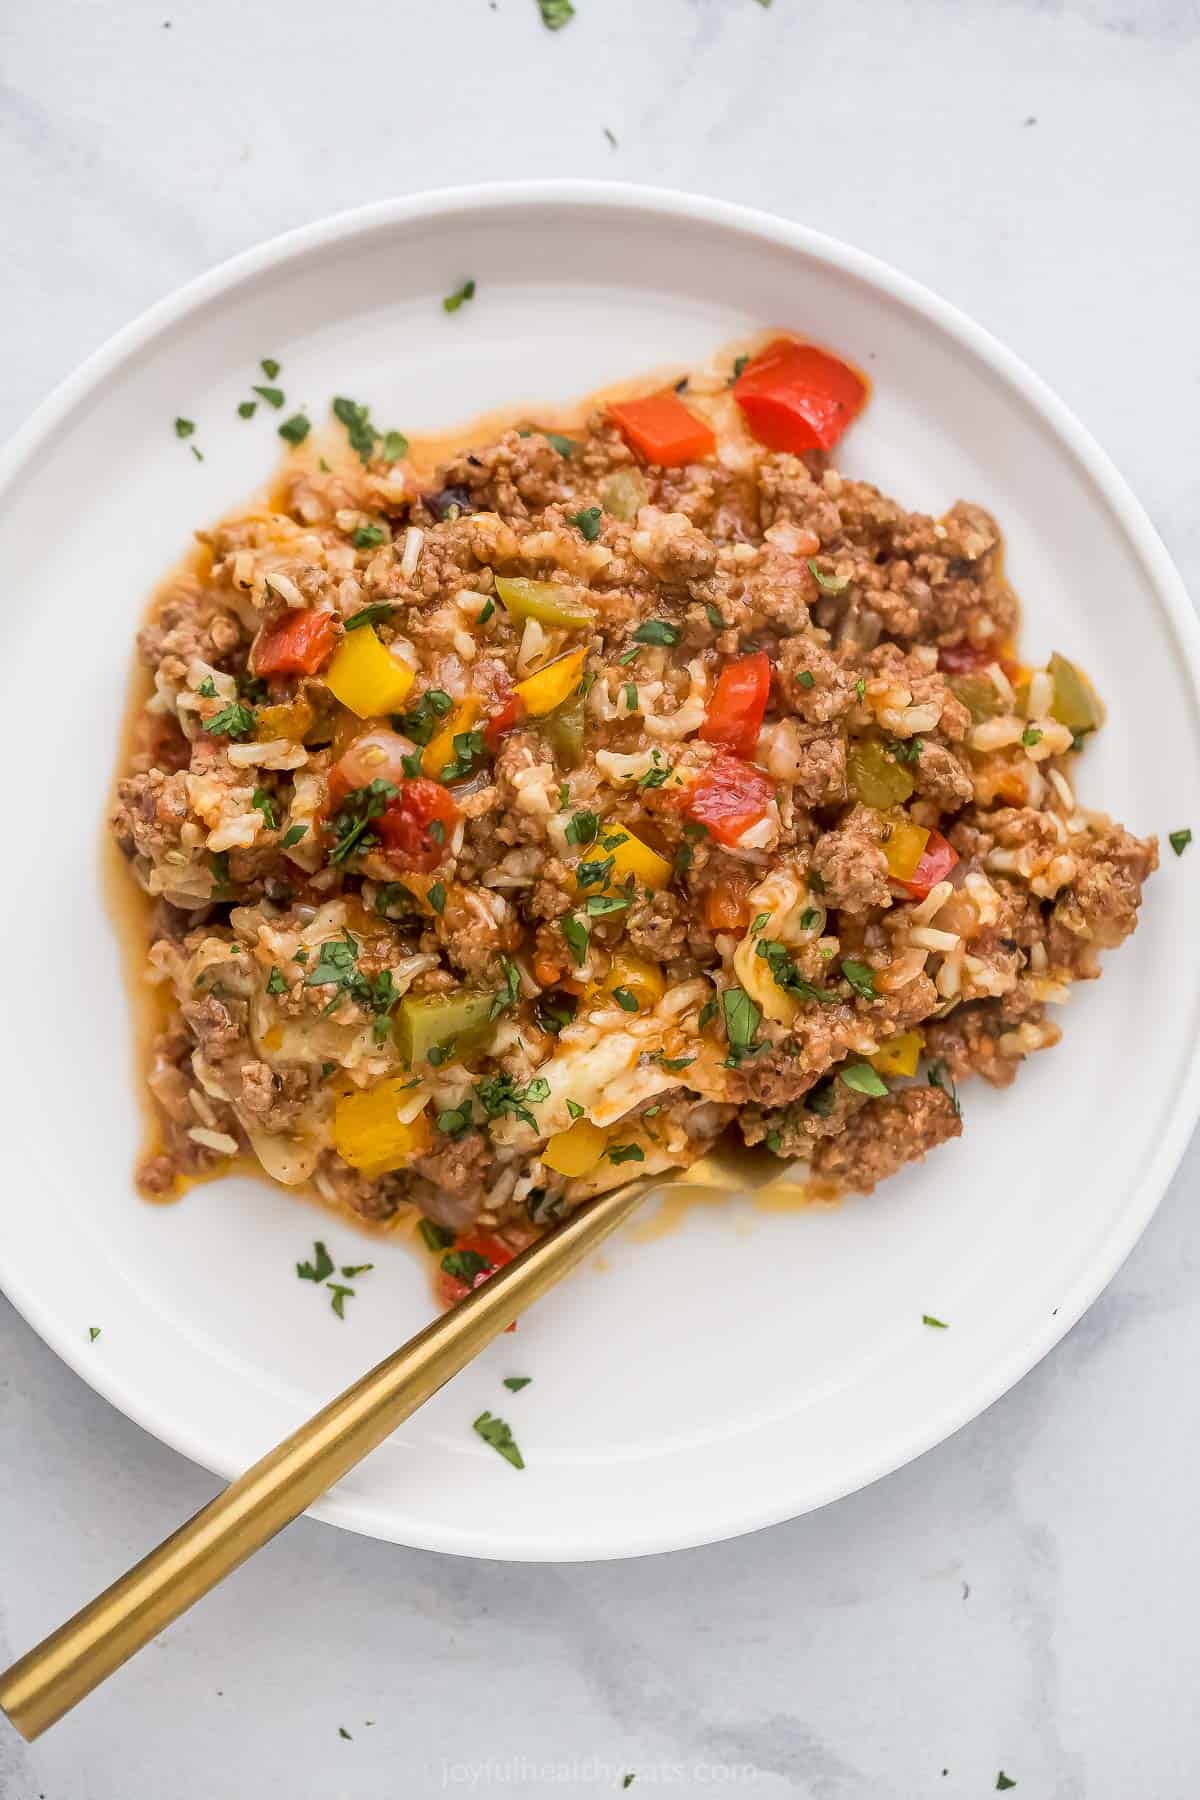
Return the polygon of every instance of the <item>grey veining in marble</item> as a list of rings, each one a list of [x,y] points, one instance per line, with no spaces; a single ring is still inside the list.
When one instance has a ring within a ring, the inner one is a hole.
[[[1199,1530],[1200,1233],[1192,1209],[1200,1168],[1195,1145],[1155,1223],[1111,1288],[1064,1344],[1009,1396],[937,1452],[834,1508],[734,1544],[626,1565],[517,1568],[410,1553],[302,1522],[33,1750],[0,1724],[1,1800],[396,1800],[426,1793],[610,1792],[721,1792],[827,1800],[961,1800],[994,1792],[999,1768],[1018,1782],[1014,1800],[1184,1800],[1200,1766]],[[865,246],[929,282],[997,332],[1051,380],[1117,458],[1191,582],[1200,581],[1200,209],[1200,12],[1191,0],[775,0],[581,0],[568,30],[546,33],[531,0],[264,6],[222,0],[46,0],[0,12],[1,431],[10,430],[58,378],[127,318],[218,259],[310,217],[399,191],[490,176],[566,173],[668,183],[758,203]],[[214,1480],[153,1441],[89,1392],[0,1300],[0,1659],[7,1661],[211,1494]]]

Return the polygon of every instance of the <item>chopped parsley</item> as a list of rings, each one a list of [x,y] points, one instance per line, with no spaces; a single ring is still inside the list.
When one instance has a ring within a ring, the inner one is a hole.
[[[828,595],[839,595],[845,592],[850,585],[851,578],[847,576],[829,575],[822,571],[814,559],[809,558],[808,567],[821,592]]]
[[[385,882],[376,888],[374,910],[378,916],[389,917],[395,912],[404,913],[414,910],[415,904],[413,894],[401,882]]]
[[[379,434],[369,421],[369,408],[344,396],[338,396],[333,399],[332,407],[335,417],[345,426],[351,447],[355,450],[364,466],[369,463]]]
[[[804,1109],[819,1117],[828,1118],[834,1111],[837,1098],[832,1077],[828,1077],[814,1085],[804,1099]]]
[[[101,1334],[102,1328],[91,1326],[88,1329],[90,1343],[95,1341]]]
[[[627,1145],[610,1145],[605,1153],[614,1165],[630,1162],[644,1162],[644,1151],[637,1143]]]
[[[801,915],[799,922],[801,930],[809,931],[818,923],[820,916],[818,909],[813,907],[807,907]]]
[[[390,430],[385,433],[383,438],[382,453],[384,460],[389,463],[393,463],[403,458],[407,453],[409,446],[409,441],[403,433],[395,430]]]
[[[503,1379],[503,1385],[511,1392],[518,1392],[531,1383],[532,1378],[521,1376],[510,1376]]]
[[[622,1789],[626,1790],[631,1787],[636,1778],[636,1773],[628,1772],[624,1774],[622,1781]]]
[[[334,1282],[329,1282],[325,1284],[332,1294],[331,1305],[332,1309],[339,1318],[345,1320],[344,1306],[346,1298],[355,1296],[355,1290],[348,1286]]]
[[[314,1242],[315,1260],[296,1264],[296,1271],[299,1278],[316,1283],[323,1283],[335,1270],[335,1265],[324,1243],[318,1240]]]
[[[473,1422],[473,1428],[479,1436],[517,1469],[525,1469],[525,1464],[519,1448],[514,1439],[510,1426],[504,1421],[485,1410]],[[563,4],[569,6],[570,0],[541,0],[543,8],[547,5]]]
[[[343,1265],[340,1272],[344,1278],[353,1279],[373,1270],[374,1263],[365,1263],[360,1265]]]
[[[304,982],[304,987],[331,986],[336,990],[323,1015],[332,1013],[346,996],[384,1021],[401,996],[395,991],[391,970],[385,969],[370,977],[357,968],[359,946],[350,933],[344,930],[342,938],[327,940],[321,944],[317,961],[307,973]],[[377,1024],[376,1036],[379,1041],[386,1033],[386,1025],[381,1032]]]
[[[876,1070],[867,1063],[856,1063],[839,1070],[839,1078],[847,1088],[871,1097],[886,1097],[889,1091],[886,1084]]]
[[[774,1154],[778,1155],[782,1153],[783,1147],[782,1135],[777,1131],[771,1131],[766,1134],[763,1140],[766,1148]]]
[[[476,291],[476,283],[474,277],[467,277],[455,291],[445,297],[442,302],[443,310],[448,313],[453,313],[460,309],[464,303],[474,298]]]
[[[672,1058],[668,1058],[661,1049],[650,1054],[650,1061],[659,1063],[664,1070],[670,1073],[679,1073],[697,1060],[695,1056]]]
[[[823,894],[827,891],[825,879],[819,870],[810,867],[808,874],[808,885],[813,892]]]
[[[783,944],[774,940],[760,939],[756,946],[756,954],[767,962],[773,980],[776,986],[800,999],[816,1001],[823,1004],[832,1004],[836,997],[819,988],[802,976],[793,963],[789,952]]]
[[[1003,1770],[998,1771],[995,1787],[997,1791],[1004,1791],[1014,1788],[1017,1784],[1015,1780],[1007,1776]]]
[[[534,1014],[537,1025],[548,1034],[558,1036],[562,1030],[573,1022],[575,1011],[575,997],[569,994],[540,995],[534,1002]],[[568,1102],[568,1111],[573,1103]]]
[[[209,698],[213,698],[217,697],[217,692],[214,681],[211,675],[205,677],[196,691],[200,697]]]
[[[308,828],[305,824],[298,823],[289,827],[281,841],[281,847],[286,850],[297,844],[305,835]]]
[[[346,795],[332,821],[335,842],[329,856],[330,865],[340,864],[352,855],[374,848],[379,840],[369,828],[372,821],[382,815],[388,804],[400,791],[394,784],[381,778],[377,778],[364,787],[352,790]]]
[[[762,1017],[760,1009],[742,987],[729,987],[722,992],[721,1000],[730,1052],[728,1063],[735,1068],[745,1056],[752,1054],[759,1047],[754,1040]]]
[[[281,423],[278,429],[278,435],[293,446],[297,446],[305,441],[311,430],[311,421],[302,413],[296,413]]]
[[[600,821],[597,814],[587,809],[582,809],[575,812],[566,825],[564,835],[567,842],[582,848],[594,842],[598,833]]]
[[[238,404],[237,412],[240,418],[249,419],[253,417],[257,409],[257,403],[253,401],[244,401]]]
[[[587,924],[572,914],[567,914],[560,922],[562,933],[577,966],[582,966],[588,954],[589,928]]]
[[[811,690],[815,684],[815,678],[811,670],[802,670],[797,673],[796,680],[798,685],[807,690]]]
[[[601,507],[593,506],[567,516],[569,522],[577,527],[586,541],[595,542],[601,534]]]
[[[287,983],[278,967],[272,966],[266,984],[266,993],[273,995],[285,994],[288,990]]]
[[[851,959],[843,959],[841,963],[841,972],[857,994],[868,1000],[873,1000],[878,997],[875,981],[875,971],[870,965]]]
[[[181,439],[186,439],[193,435],[196,428],[194,422],[182,417],[176,417],[174,424],[175,435]]]
[[[710,626],[715,633],[726,629],[726,622],[720,611],[713,603],[709,602],[705,606],[706,617]]]
[[[701,1030],[715,1018],[719,1009],[719,1003],[716,996],[710,996],[701,1009],[698,1018],[698,1026]]]
[[[453,758],[445,764],[440,778],[446,783],[471,775],[477,760],[485,754],[485,742],[483,732],[478,729],[454,734],[452,742]]]
[[[749,935],[757,937],[770,920],[771,916],[770,912],[763,912],[758,914],[752,922],[749,929]]]
[[[517,1004],[521,992],[520,973],[514,962],[508,957],[502,955],[500,959],[504,975],[505,986],[494,996],[489,1013],[489,1019],[495,1019],[504,1011]]]
[[[679,643],[682,635],[681,629],[661,619],[650,619],[641,624],[632,634],[632,640],[635,644],[673,647]]]
[[[362,549],[369,549],[374,548],[383,543],[386,535],[382,527],[372,522],[356,529],[353,534],[352,541],[355,548]]]
[[[576,446],[573,440],[563,435],[546,430],[543,434],[550,445],[555,449],[557,453],[565,459],[571,456]]]
[[[592,917],[603,916],[625,910],[630,904],[629,897],[622,895],[590,895],[585,902],[585,911]]]
[[[205,720],[204,728],[207,733],[214,736],[227,736],[233,740],[248,737],[254,726],[254,711],[241,701],[234,701]]]
[[[630,665],[641,655],[641,646],[636,645],[621,654],[618,659],[618,664],[623,667]]]
[[[370,603],[343,621],[343,630],[348,632],[378,623],[389,623],[395,611],[394,604],[386,601]]]
[[[932,1315],[926,1314],[922,1314],[922,1322],[925,1326],[938,1329],[949,1329],[947,1322],[943,1321]]]
[[[628,1012],[637,1012],[639,1008],[637,999],[629,989],[623,986],[617,986],[612,991],[612,997],[622,1009]]]
[[[581,860],[576,866],[575,873],[577,886],[582,889],[606,884],[615,867],[615,858],[610,855],[600,860]]]
[[[1022,733],[1021,742],[1024,747],[1031,748],[1041,742],[1044,734],[1039,728],[1030,725]]]
[[[623,685],[623,695],[627,713],[631,714],[637,711],[639,707],[639,698],[637,686],[632,681]]]
[[[447,1249],[453,1245],[455,1238],[454,1231],[438,1224],[431,1219],[423,1217],[419,1222],[419,1232],[427,1247],[433,1251]]]
[[[269,381],[274,381],[280,373],[281,365],[276,359],[266,358],[260,360],[260,366]]]
[[[455,1109],[445,1109],[436,1115],[435,1122],[438,1131],[454,1140],[460,1138],[472,1125],[472,1102],[468,1099]]]
[[[495,1265],[487,1258],[472,1249],[450,1250],[441,1257],[439,1266],[445,1274],[471,1287],[478,1278],[491,1273]]]
[[[488,1118],[493,1119],[509,1114],[528,1124],[534,1131],[538,1130],[538,1122],[528,1107],[542,1103],[550,1097],[550,1085],[544,1077],[535,1077],[523,1086],[518,1085],[510,1074],[504,1073],[475,1084],[475,1092]]]
[[[252,795],[251,806],[262,814],[264,822],[269,829],[277,828],[278,818],[273,797],[261,788],[255,788]]]
[[[585,1110],[580,1104],[569,1097],[566,1101],[566,1106],[569,1116],[573,1122],[578,1120],[584,1116]]]
[[[866,691],[866,681],[864,677],[859,677],[855,683],[855,693],[860,702],[864,700]]]
[[[673,765],[663,763],[661,753],[656,747],[652,752],[653,767],[649,769],[638,779],[637,787],[642,790],[661,788],[675,772]]]
[[[348,1741],[353,1741],[351,1735],[343,1726],[339,1726],[338,1731],[340,1737]]]
[[[1169,842],[1176,855],[1180,857],[1192,840],[1192,832],[1190,828],[1184,828],[1179,830],[1173,831],[1169,834]]]
[[[283,406],[285,398],[283,391],[277,387],[271,386],[264,386],[252,384],[252,391],[259,395],[263,400],[273,408],[278,409]]]
[[[929,1065],[927,1075],[929,1085],[943,1091],[950,1100],[957,1117],[962,1118],[961,1106],[958,1097],[956,1085],[950,1075],[946,1064],[942,1061],[935,1061]]]
[[[906,764],[914,766],[918,763],[924,746],[923,740],[919,737],[915,737],[910,740],[888,740],[885,744],[885,750],[892,760],[899,764]]]
[[[433,884],[428,890],[427,897],[429,903],[434,912],[440,916],[444,913],[446,890],[444,884],[439,881]]]
[[[741,376],[750,359],[748,355],[743,354],[735,358],[733,365],[732,376],[732,380],[735,381]]]

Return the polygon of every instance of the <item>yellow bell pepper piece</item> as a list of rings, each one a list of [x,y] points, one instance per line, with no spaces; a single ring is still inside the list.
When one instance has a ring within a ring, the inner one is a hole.
[[[890,823],[890,833],[884,846],[889,876],[896,881],[908,881],[912,879],[931,834],[928,830],[904,820]]]
[[[434,736],[424,748],[421,765],[423,774],[439,779],[445,767],[455,758],[454,739],[456,735],[469,731],[474,725],[482,710],[482,701],[476,694],[468,694],[455,710],[448,724]]]
[[[672,865],[642,841],[624,825],[615,825],[599,833],[601,841],[621,835],[622,841],[611,846],[604,845],[604,854],[613,856],[614,866],[609,887],[615,887],[632,875],[645,886],[659,891],[667,886],[672,876]],[[600,850],[589,850],[588,855],[595,857],[601,854]]]
[[[314,723],[314,709],[307,699],[299,698],[291,702],[261,707],[256,710],[254,737],[260,743],[283,739],[293,742],[302,742]]]
[[[392,655],[377,636],[373,626],[367,625],[345,635],[326,673],[326,682],[334,697],[360,718],[375,718],[399,709],[414,683],[415,671]]]
[[[638,1011],[652,1010],[665,995],[665,982],[659,967],[645,958],[631,954],[618,953],[614,957],[608,973],[595,990],[598,995],[611,997],[617,989],[622,989],[636,1000]]]
[[[568,1178],[576,1178],[588,1173],[599,1163],[607,1144],[607,1134],[586,1119],[580,1119],[568,1129],[553,1135],[541,1153],[541,1160],[546,1167]]]
[[[876,1052],[867,1058],[874,1069],[881,1075],[911,1076],[915,1074],[924,1044],[923,1034],[917,1030],[910,1030],[885,1041]]]
[[[335,1101],[333,1139],[335,1149],[349,1165],[372,1178],[401,1167],[428,1148],[431,1142],[431,1129],[423,1112],[406,1124],[398,1116],[398,1109],[412,1097],[409,1079],[394,1076],[369,1089],[338,1094]]]
[[[526,713],[534,717],[541,717],[552,712],[571,696],[580,681],[587,653],[582,649],[557,659],[516,685],[515,692],[523,702]]]

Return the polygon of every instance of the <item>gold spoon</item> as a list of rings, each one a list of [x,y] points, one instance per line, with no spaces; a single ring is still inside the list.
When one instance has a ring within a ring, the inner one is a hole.
[[[779,1182],[779,1166],[772,1157],[729,1154],[724,1146],[684,1170],[644,1175],[589,1202],[371,1370],[273,1449],[112,1585],[0,1675],[0,1708],[26,1740],[32,1741],[331,1487],[524,1311],[623,1223],[649,1193],[665,1187],[720,1189],[730,1195]]]

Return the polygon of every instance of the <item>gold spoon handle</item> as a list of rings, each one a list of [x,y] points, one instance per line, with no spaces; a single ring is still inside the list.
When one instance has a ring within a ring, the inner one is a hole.
[[[0,1707],[23,1737],[31,1742],[348,1472],[512,1321],[618,1227],[662,1177],[647,1176],[598,1198],[533,1245],[318,1412],[83,1609],[0,1674]]]

